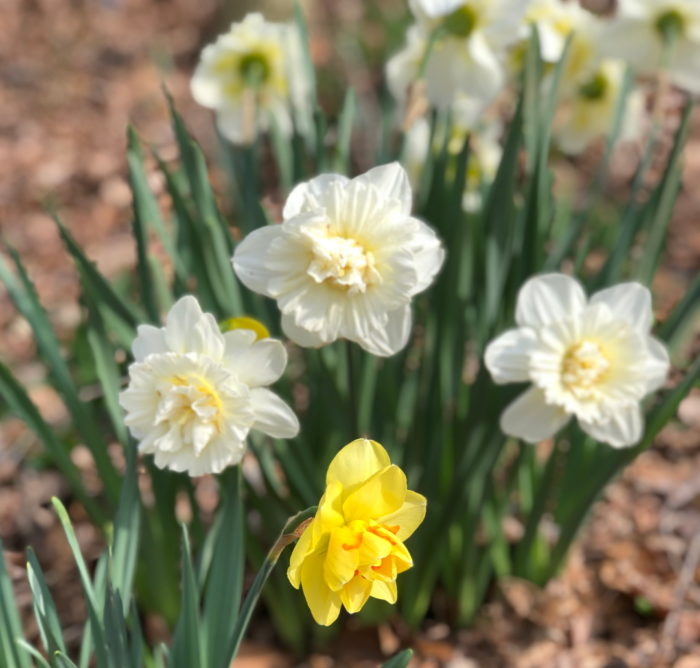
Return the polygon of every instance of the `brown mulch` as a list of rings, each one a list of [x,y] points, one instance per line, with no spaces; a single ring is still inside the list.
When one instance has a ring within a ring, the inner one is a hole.
[[[195,106],[188,94],[188,78],[203,40],[215,30],[217,0],[0,0],[0,235],[20,251],[59,332],[68,335],[79,321],[77,279],[44,206],[47,196],[59,205],[62,217],[102,271],[113,277],[133,267],[134,252],[129,230],[130,197],[125,174],[125,125],[131,121],[145,140],[172,156],[172,138],[160,83],[166,84],[195,134],[207,143],[212,141],[209,114]],[[681,405],[679,424],[665,429],[653,449],[639,458],[605,494],[562,574],[541,592],[525,582],[508,581],[486,606],[474,628],[455,632],[444,624],[430,624],[417,636],[393,625],[345,634],[331,655],[314,655],[307,666],[375,665],[378,658],[406,645],[416,648],[416,666],[548,668],[700,667],[700,392],[696,391]],[[38,445],[17,420],[9,419],[0,429],[0,532],[29,635],[35,634],[24,570],[24,548],[33,544],[40,556],[61,612],[69,643],[79,640],[84,613],[76,570],[48,500],[54,495],[64,498],[68,490],[58,474],[32,465]],[[685,159],[684,188],[669,234],[669,253],[657,285],[666,300],[676,300],[690,277],[700,269],[700,191],[693,187],[700,180],[700,122],[696,126]],[[0,357],[12,364],[51,425],[61,425],[66,416],[56,395],[42,383],[43,369],[35,362],[31,333],[0,288]],[[292,660],[268,642],[246,645],[237,666],[290,666]],[[77,536],[89,560],[101,550],[100,537],[73,507]]]

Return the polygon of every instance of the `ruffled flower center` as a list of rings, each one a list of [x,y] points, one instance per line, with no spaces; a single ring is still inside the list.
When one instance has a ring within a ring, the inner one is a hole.
[[[223,417],[223,403],[215,388],[203,377],[193,374],[177,375],[168,379],[158,390],[159,399],[155,419],[155,425],[167,425],[169,433],[175,431],[182,443],[194,448],[197,453],[201,452],[213,436],[220,434]]]
[[[410,556],[402,542],[397,539],[395,534],[399,530],[399,526],[385,526],[372,521],[354,520],[341,529],[343,537],[341,549],[345,552],[355,553],[350,557],[355,565],[355,569],[351,579],[361,578],[367,581],[380,580],[386,582],[393,582],[399,573],[412,566]]]
[[[346,291],[350,294],[365,293],[369,287],[381,279],[376,267],[374,255],[354,239],[340,236],[319,236],[314,238],[312,249],[312,258],[306,272],[318,283],[325,283],[335,288]]]
[[[603,380],[610,368],[610,361],[599,344],[593,341],[583,340],[570,347],[563,357],[561,369],[561,380],[565,388],[574,394],[582,397],[589,394]]]

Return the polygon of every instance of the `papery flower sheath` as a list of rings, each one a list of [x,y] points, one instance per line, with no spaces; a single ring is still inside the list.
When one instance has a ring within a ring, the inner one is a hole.
[[[639,283],[624,283],[597,292],[588,301],[578,281],[561,274],[548,274],[532,278],[523,285],[518,296],[515,320],[519,327],[507,331],[490,343],[485,354],[486,365],[496,383],[531,382],[532,386],[516,399],[501,415],[501,428],[509,435],[533,442],[549,438],[575,415],[581,428],[594,439],[618,447],[632,446],[642,438],[643,418],[640,406],[641,398],[663,386],[669,370],[669,356],[663,344],[649,334],[653,319],[650,291]]]
[[[282,330],[300,346],[319,347],[341,338],[354,341],[372,354],[386,356],[394,354],[407,344],[411,328],[411,299],[430,286],[444,259],[444,250],[434,231],[423,222],[411,216],[412,195],[406,172],[397,162],[375,168],[353,179],[336,174],[324,174],[295,187],[288,198],[283,212],[284,222],[253,231],[237,246],[232,261],[237,276],[249,289],[275,299],[282,313]]]
[[[281,342],[270,338],[258,339],[256,332],[249,329],[238,329],[222,333],[212,315],[203,312],[194,296],[184,296],[170,309],[163,328],[141,324],[132,346],[135,361],[129,368],[129,385],[120,395],[120,403],[126,413],[125,421],[133,436],[138,439],[140,452],[153,455],[157,467],[187,472],[193,476],[219,472],[241,460],[249,431],[254,428],[276,438],[291,438],[299,432],[298,420],[288,405],[266,387],[283,375],[288,356]]]
[[[232,24],[228,32],[219,36],[216,42],[205,47],[191,82],[192,95],[199,104],[215,111],[220,132],[232,142],[248,144],[259,130],[266,130],[273,121],[283,134],[290,135],[293,127],[292,119],[293,111],[302,125],[308,114],[308,95],[309,89],[300,38],[295,25],[267,22],[259,12],[247,15],[241,22]]]
[[[357,439],[344,447],[331,462],[326,476],[326,489],[314,518],[302,533],[290,559],[288,578],[295,588],[301,587],[315,621],[322,625],[331,625],[337,618],[343,605],[349,613],[358,612],[371,596],[395,604],[397,597],[397,575],[414,565],[404,542],[425,518],[426,498],[408,489],[405,475],[401,469],[391,464],[388,454],[380,444],[366,439]]]
[[[609,56],[625,60],[632,68],[643,74],[653,74],[662,68],[666,69],[673,83],[692,93],[700,93],[700,3],[696,0],[618,0],[616,17],[611,21],[602,45]]]

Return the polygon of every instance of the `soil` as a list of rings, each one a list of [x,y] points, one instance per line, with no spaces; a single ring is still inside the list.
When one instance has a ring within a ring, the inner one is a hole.
[[[215,32],[220,20],[216,0],[0,0],[0,235],[20,252],[59,332],[66,337],[80,321],[76,275],[60,244],[52,218],[44,211],[47,197],[56,203],[65,222],[103,272],[113,277],[131,269],[135,257],[130,235],[130,196],[125,173],[125,128],[128,121],[167,158],[175,153],[161,86],[165,84],[196,135],[210,148],[213,140],[210,115],[195,105],[188,93],[189,77],[201,45]],[[442,624],[428,624],[419,634],[411,634],[397,622],[364,632],[349,627],[330,655],[314,655],[305,664],[313,667],[373,665],[405,645],[416,649],[416,666],[547,668],[700,667],[700,391],[696,390],[681,405],[677,422],[663,431],[652,449],[637,459],[609,489],[596,507],[561,576],[540,591],[523,581],[506,581],[486,606],[474,628],[457,632]],[[50,496],[66,497],[68,491],[59,474],[34,466],[38,445],[17,420],[9,419],[0,428],[0,533],[29,637],[36,637],[24,567],[24,549],[31,544],[39,554],[58,604],[69,643],[79,639],[84,619],[79,582],[64,537],[49,506]],[[663,306],[676,300],[700,267],[700,191],[693,188],[700,180],[700,117],[696,117],[695,128],[686,153],[683,191],[670,228],[667,255],[656,285]],[[28,387],[49,424],[60,426],[66,419],[59,399],[43,382],[44,371],[35,359],[31,333],[0,288],[0,354]],[[247,644],[236,666],[291,666],[294,662],[270,640]],[[79,541],[88,561],[103,548],[99,536],[76,506],[71,508]],[[321,17],[341,16],[339,0],[324,2]],[[329,35],[312,49],[319,61],[329,57]],[[621,182],[631,157],[617,157]],[[83,466],[85,454],[77,447],[72,456]],[[256,630],[253,637],[271,637]],[[153,176],[154,189],[163,187]]]

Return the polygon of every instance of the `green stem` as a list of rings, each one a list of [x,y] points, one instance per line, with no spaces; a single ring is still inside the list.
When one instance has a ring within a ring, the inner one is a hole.
[[[245,598],[233,632],[227,653],[228,660],[225,665],[229,666],[236,656],[245,633],[264,586],[284,549],[300,537],[306,527],[316,513],[317,507],[313,506],[302,511],[287,520],[283,529],[279,536],[268,553]]]
[[[348,406],[351,413],[350,424],[353,432],[353,436],[359,436],[360,432],[359,424],[358,403],[358,392],[359,388],[357,380],[357,376],[354,356],[352,348],[353,344],[348,340],[344,340],[346,360],[348,385]]]

